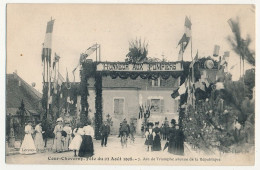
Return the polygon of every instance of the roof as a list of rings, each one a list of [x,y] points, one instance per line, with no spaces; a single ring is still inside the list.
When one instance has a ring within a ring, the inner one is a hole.
[[[39,103],[41,102],[42,94],[40,93],[31,86],[15,73],[11,74],[7,74],[6,81],[6,105],[7,111],[12,112],[12,113],[21,106],[21,101],[23,100],[25,107],[25,108],[28,112],[35,113],[39,113],[40,109]]]

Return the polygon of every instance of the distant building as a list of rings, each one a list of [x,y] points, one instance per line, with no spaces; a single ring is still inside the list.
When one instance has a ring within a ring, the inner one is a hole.
[[[41,113],[42,109],[41,102],[42,94],[36,90],[15,73],[12,74],[7,74],[6,77],[6,115],[13,118],[12,119],[13,123],[20,123],[20,119],[18,114],[19,108],[21,104],[23,100],[25,111],[25,120],[29,119],[35,121],[39,120],[40,118]]]

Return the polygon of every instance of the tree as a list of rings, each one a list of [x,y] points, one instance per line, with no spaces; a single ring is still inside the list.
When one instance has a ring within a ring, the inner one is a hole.
[[[243,75],[244,73],[244,60],[248,61],[247,62],[253,66],[255,66],[255,52],[249,49],[249,45],[250,45],[252,41],[250,36],[248,34],[245,40],[241,36],[240,22],[238,17],[237,16],[236,20],[232,19],[229,20],[229,23],[231,28],[234,35],[235,36],[228,36],[227,39],[231,46],[234,52],[237,53],[240,57],[240,70],[241,68],[241,58],[243,62]],[[241,69],[240,72],[241,74]]]
[[[20,107],[18,109],[17,113],[19,117],[19,122],[15,122],[14,125],[15,134],[17,139],[22,139],[22,138],[24,135],[24,129],[26,121],[26,113],[25,106],[23,101],[22,99]]]
[[[139,41],[136,37],[136,40],[131,40],[129,43],[129,51],[127,55],[126,56],[128,61],[131,62],[142,62],[146,60],[147,60],[148,50],[148,43],[146,43],[144,39],[143,43],[140,37]]]
[[[251,91],[255,86],[255,70],[253,67],[252,69],[246,70],[244,78],[245,86],[246,84]]]

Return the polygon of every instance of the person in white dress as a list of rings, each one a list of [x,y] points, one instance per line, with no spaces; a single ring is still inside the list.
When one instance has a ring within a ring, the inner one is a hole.
[[[64,151],[69,151],[69,146],[72,140],[71,133],[72,135],[72,128],[70,127],[70,123],[69,122],[65,122],[65,125],[63,129],[67,134],[64,140]]]
[[[44,150],[44,143],[42,133],[44,133],[44,131],[42,131],[42,129],[41,122],[40,122],[36,125],[35,130],[35,134],[36,132],[34,139],[34,141],[37,152],[43,152]]]
[[[20,149],[20,154],[32,154],[36,153],[36,149],[33,138],[32,137],[32,133],[34,133],[33,127],[32,126],[32,122],[30,121],[28,121],[28,123],[25,127],[25,136]]]
[[[82,137],[82,142],[80,147],[78,156],[83,157],[90,157],[94,155],[94,149],[93,142],[94,134],[94,130],[91,126],[90,127],[91,123],[89,119],[86,124],[87,125],[83,127],[84,135]]]
[[[77,128],[76,128],[73,130],[74,138],[73,137],[72,141],[69,146],[69,150],[73,150],[74,152],[74,156],[78,156],[78,154],[82,141],[82,137],[80,136],[84,135],[84,132],[82,126],[78,125]]]
[[[63,120],[62,118],[58,118],[56,122],[57,122],[57,125],[55,127],[53,132],[55,136],[53,146],[53,148],[52,148],[54,152],[58,152],[59,153],[63,151],[63,144],[62,140],[63,136],[62,135],[63,127],[62,122],[63,124]]]

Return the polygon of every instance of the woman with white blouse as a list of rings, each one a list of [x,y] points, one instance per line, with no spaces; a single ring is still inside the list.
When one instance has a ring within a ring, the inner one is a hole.
[[[35,130],[36,134],[34,139],[36,150],[37,148],[37,152],[43,152],[44,150],[44,143],[42,133],[44,133],[44,131],[42,131],[42,129],[41,122],[40,122],[36,125]]]
[[[80,147],[78,156],[83,157],[90,157],[94,155],[93,139],[94,137],[94,129],[90,126],[91,124],[92,123],[88,120],[86,124],[83,128],[84,135],[82,137],[82,142]]]
[[[25,136],[20,149],[20,154],[32,154],[36,153],[36,149],[33,138],[32,139],[32,135],[34,132],[32,125],[32,122],[30,121],[28,121],[28,123],[25,127]]]
[[[74,137],[72,140],[72,141],[69,146],[69,150],[73,150],[74,152],[74,156],[78,156],[78,154],[82,141],[82,137],[80,137],[84,135],[83,127],[82,129],[81,125],[78,125],[77,128],[76,127],[73,131]]]
[[[57,122],[57,125],[55,127],[53,132],[55,136],[53,146],[53,148],[52,148],[54,152],[58,152],[59,153],[63,151],[63,147],[62,136],[63,127],[62,122],[63,124],[63,120],[62,118],[58,118],[56,122]]]

